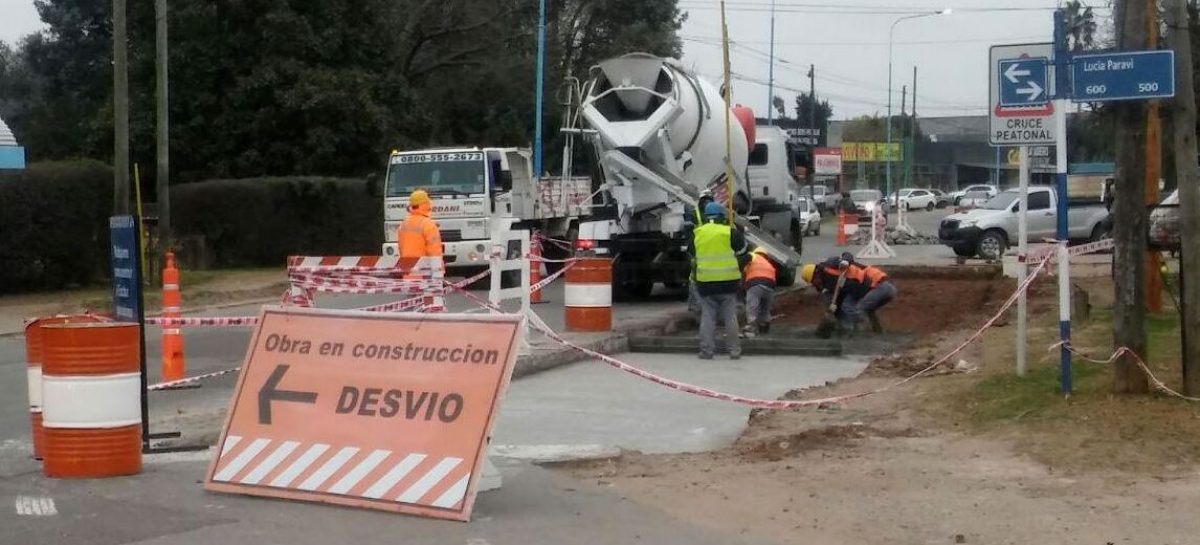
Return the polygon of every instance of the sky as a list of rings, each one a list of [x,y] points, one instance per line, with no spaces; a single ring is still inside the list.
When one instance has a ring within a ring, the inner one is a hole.
[[[835,119],[887,113],[889,28],[900,17],[950,8],[952,13],[911,19],[896,23],[892,50],[893,110],[899,113],[902,85],[912,86],[913,66],[918,67],[917,110],[921,116],[978,115],[986,114],[988,49],[992,44],[1047,42],[1051,39],[1051,10],[1060,3],[1055,0],[775,0],[775,93],[786,100],[791,116],[795,93],[808,90],[808,64],[815,64],[816,95],[832,103]],[[733,88],[734,100],[765,116],[768,100],[769,58],[771,27],[770,0],[727,0],[728,23],[731,41],[731,71],[736,75]],[[680,33],[684,41],[684,62],[706,78],[716,82],[722,73],[719,0],[679,0],[679,7],[689,15]],[[31,0],[0,0],[0,39],[13,44],[23,35],[43,28]],[[1090,0],[1103,27],[1110,14],[1103,0]]]

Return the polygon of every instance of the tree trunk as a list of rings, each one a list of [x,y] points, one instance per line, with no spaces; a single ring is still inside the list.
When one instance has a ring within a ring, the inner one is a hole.
[[[1146,103],[1142,101],[1123,101],[1114,104],[1117,117],[1116,144],[1116,166],[1114,190],[1114,288],[1115,292],[1113,338],[1115,347],[1127,347],[1142,356],[1146,356],[1145,259],[1147,248],[1147,212],[1144,205],[1146,157]],[[1118,49],[1125,50],[1147,49],[1147,0],[1119,0],[1113,10],[1117,17]],[[1148,391],[1148,381],[1132,357],[1123,357],[1114,364],[1114,393],[1143,393]]]
[[[1181,326],[1183,346],[1181,353],[1185,393],[1191,396],[1200,396],[1200,187],[1197,175],[1196,110],[1189,14],[1185,0],[1170,0],[1167,15],[1169,23],[1169,43],[1176,56],[1176,95],[1173,102],[1172,117],[1174,155],[1180,206],[1181,236],[1181,273],[1183,318]]]

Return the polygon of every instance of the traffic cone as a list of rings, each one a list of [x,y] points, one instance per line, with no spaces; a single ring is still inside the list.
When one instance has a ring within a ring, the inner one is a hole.
[[[542,257],[542,248],[541,237],[535,233],[530,245],[530,254],[529,258],[530,264],[529,282],[531,286],[535,286],[542,281],[541,267],[543,266]],[[530,294],[530,303],[535,304],[544,303],[541,289],[537,288],[532,290]]]
[[[185,377],[186,370],[183,339],[180,328],[176,327],[165,327],[162,331],[162,353],[161,376],[163,381],[170,381],[179,380]],[[167,252],[165,265],[163,269],[162,317],[167,318],[182,318],[181,307],[182,303],[179,282],[179,272],[176,266],[173,252]]]
[[[837,225],[836,246],[845,246],[848,242],[848,238],[846,233],[847,215],[845,212],[838,212],[837,219]]]

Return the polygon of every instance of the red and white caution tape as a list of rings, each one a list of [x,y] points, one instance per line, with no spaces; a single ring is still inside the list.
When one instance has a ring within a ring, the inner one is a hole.
[[[1107,359],[1101,359],[1095,358],[1076,349],[1068,342],[1061,341],[1051,346],[1048,350],[1054,350],[1064,347],[1075,356],[1088,362],[1105,365],[1114,363],[1123,356],[1128,356],[1133,359],[1156,388],[1172,396],[1189,401],[1198,402],[1200,398],[1187,396],[1169,387],[1158,378],[1149,368],[1143,359],[1132,349],[1123,346],[1119,348]]]
[[[1073,257],[1088,254],[1115,249],[1115,244],[1113,239],[1105,239],[1096,242],[1081,244],[1068,247],[1068,254]],[[1052,245],[1027,253],[1023,256],[1018,256],[1019,262],[1037,262],[1049,256],[1052,262],[1057,262],[1057,247],[1058,241],[1052,240],[1046,240]]]
[[[169,318],[158,317],[146,319],[145,324],[170,328],[185,327],[253,327],[258,325],[260,319],[256,316],[246,316],[244,317],[191,317]]]
[[[158,383],[147,387],[147,391],[155,391],[166,390],[222,376],[240,371],[241,366],[234,368],[177,380]]]

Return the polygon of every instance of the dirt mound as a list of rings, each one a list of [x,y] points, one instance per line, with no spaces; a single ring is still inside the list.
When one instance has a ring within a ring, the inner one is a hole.
[[[736,455],[743,460],[752,461],[777,461],[804,453],[812,450],[850,447],[854,441],[870,437],[882,437],[887,438],[916,436],[914,429],[887,430],[857,423],[848,425],[832,425],[769,438],[742,442],[736,446]]]
[[[897,299],[879,311],[879,316],[885,330],[926,335],[959,329],[982,323],[1015,289],[1016,283],[1010,279],[965,269],[957,277],[941,272],[924,276],[906,270],[905,275],[893,277],[899,293]],[[787,325],[815,326],[821,320],[824,305],[819,295],[812,290],[804,290],[783,296],[776,307],[776,313],[783,315],[776,322]]]

